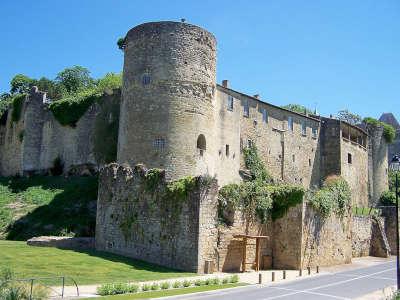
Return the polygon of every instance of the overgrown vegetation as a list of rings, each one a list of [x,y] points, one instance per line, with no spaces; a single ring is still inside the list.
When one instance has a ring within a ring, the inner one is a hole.
[[[0,299],[7,300],[27,300],[31,299],[38,300],[45,300],[49,298],[50,294],[50,290],[42,285],[38,284],[33,285],[31,290],[30,281],[16,281],[14,273],[11,268],[4,268],[0,270]]]
[[[282,106],[282,108],[298,113],[303,114],[313,114],[313,111],[310,109],[302,105],[298,104],[290,104]]]
[[[19,240],[25,240],[34,236],[47,235],[59,235],[90,236],[94,236],[95,225],[97,190],[97,177],[71,177],[67,178],[55,176],[34,176],[29,178],[5,177],[0,177],[0,237]]]
[[[342,121],[344,121],[352,125],[356,125],[361,123],[362,121],[362,117],[359,115],[355,113],[350,112],[348,109],[344,109],[346,110],[342,110],[337,113],[337,118]]]
[[[393,143],[394,140],[396,135],[396,131],[394,127],[390,125],[373,118],[369,117],[365,118],[364,118],[363,122],[368,125],[370,126],[379,127],[383,127],[383,135],[387,143]]]
[[[219,204],[218,207],[219,218],[221,222],[227,225],[232,225],[235,211],[239,208],[250,222],[257,220],[263,223],[267,222],[268,218],[276,219],[282,217],[287,211],[291,207],[296,205],[302,201],[304,194],[304,189],[300,186],[284,184],[273,184],[273,180],[266,169],[264,164],[258,154],[256,146],[254,144],[250,147],[244,149],[245,166],[249,169],[251,176],[251,180],[238,184],[230,184],[225,186],[220,189],[218,197]]]
[[[25,100],[26,94],[19,94],[12,97],[12,111],[11,118],[13,122],[18,122],[20,119],[22,111],[22,108]]]
[[[336,176],[329,176],[325,181],[322,188],[318,190],[314,191],[310,191],[307,198],[310,203],[322,216],[327,217],[334,213],[339,216],[343,216],[349,211],[351,204],[351,193],[350,188],[348,184],[342,177]]]

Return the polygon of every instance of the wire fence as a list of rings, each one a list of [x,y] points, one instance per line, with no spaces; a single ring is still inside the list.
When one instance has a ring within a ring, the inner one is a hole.
[[[70,282],[75,288],[76,294],[67,296],[76,296],[79,297],[79,288],[76,282],[73,278],[66,276],[57,276],[53,277],[41,277],[21,279],[12,279],[1,282],[1,285],[12,283],[19,283],[26,284],[26,289],[28,292],[28,300],[36,300],[34,294],[35,288],[45,288],[49,293],[51,298],[62,298],[66,297],[66,287]],[[57,286],[57,282],[61,284]]]

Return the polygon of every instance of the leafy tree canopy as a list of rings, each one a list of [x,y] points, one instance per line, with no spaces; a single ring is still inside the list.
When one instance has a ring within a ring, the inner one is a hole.
[[[310,109],[302,105],[298,104],[289,104],[287,105],[281,107],[283,108],[297,113],[304,114],[313,114],[313,111]]]
[[[346,109],[338,112],[337,117],[339,120],[344,121],[352,125],[356,125],[361,123],[362,121],[362,117],[359,115],[351,112],[347,109]]]
[[[59,72],[55,80],[57,84],[58,83],[62,85],[65,89],[66,93],[70,94],[87,89],[94,86],[94,81],[90,74],[89,70],[81,66],[72,66],[74,67],[64,69],[63,71]]]
[[[29,92],[30,88],[34,85],[35,80],[25,75],[21,74],[17,74],[11,81],[10,83],[11,87],[10,89],[10,93],[15,94],[21,94]]]
[[[101,91],[112,90],[121,87],[122,83],[122,74],[120,73],[114,73],[110,72],[112,73],[107,73],[104,77],[98,80],[97,84],[97,88]]]
[[[124,50],[126,46],[126,42],[125,38],[122,38],[122,37],[117,40],[117,45],[119,49],[123,51]]]

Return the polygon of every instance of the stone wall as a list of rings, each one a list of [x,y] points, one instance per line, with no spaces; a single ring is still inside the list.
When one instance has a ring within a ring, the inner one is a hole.
[[[146,170],[139,165],[133,169],[127,166],[112,164],[103,168],[100,172],[96,227],[96,249],[119,254],[173,268],[202,273],[204,269],[204,263],[207,259],[214,262],[217,237],[216,225],[217,221],[216,195],[217,191],[216,181],[211,180],[208,185],[203,186],[201,177],[196,177],[196,187],[190,194],[188,198],[178,202],[173,199],[163,198],[157,191],[161,192],[165,187],[165,174],[155,186],[153,192],[146,190]]]
[[[388,207],[380,207],[382,211],[382,215],[384,218],[384,228],[385,232],[391,251],[391,255],[396,255],[397,251],[396,230],[396,208],[395,206],[392,206]]]
[[[65,174],[74,166],[92,165],[95,169],[107,162],[104,157],[110,158],[114,152],[112,161],[116,161],[116,154],[119,117],[120,91],[116,90],[104,95],[100,102],[92,105],[80,119],[75,127],[63,126],[57,121],[48,107],[45,93],[39,91],[34,87],[23,104],[20,121],[16,122],[11,121],[12,109],[8,111],[6,124],[0,127],[0,175],[5,176],[20,175],[36,173],[46,173],[54,166],[54,162],[58,157],[63,164]],[[108,153],[103,153],[106,149]]]
[[[369,216],[353,216],[352,223],[351,231],[352,239],[352,257],[361,257],[370,255],[371,242],[372,230],[372,218]]]

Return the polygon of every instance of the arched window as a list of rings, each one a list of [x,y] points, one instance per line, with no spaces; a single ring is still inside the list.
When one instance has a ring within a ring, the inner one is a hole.
[[[204,135],[202,134],[201,133],[198,137],[197,142],[197,147],[200,151],[200,155],[202,156],[204,151],[206,150],[206,140]]]

